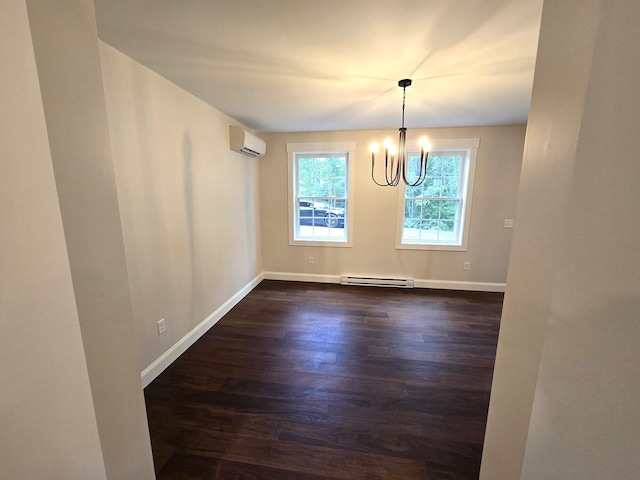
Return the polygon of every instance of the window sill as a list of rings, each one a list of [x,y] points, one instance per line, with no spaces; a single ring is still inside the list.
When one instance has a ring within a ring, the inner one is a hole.
[[[468,249],[466,245],[437,244],[419,244],[397,244],[396,247],[397,250],[421,250],[444,251],[467,251]]]
[[[289,240],[289,246],[310,246],[333,247],[340,247],[338,248],[352,247],[352,242],[350,241],[329,240],[321,239],[316,240],[312,239],[301,239],[297,240]]]

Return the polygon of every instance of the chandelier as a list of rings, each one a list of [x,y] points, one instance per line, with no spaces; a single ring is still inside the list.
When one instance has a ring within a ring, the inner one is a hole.
[[[406,129],[404,125],[406,89],[412,83],[411,79],[403,79],[398,82],[398,86],[403,88],[402,119],[402,125],[399,131],[399,140],[397,149],[392,143],[390,138],[385,139],[383,144],[384,150],[384,181],[377,181],[374,174],[375,166],[375,159],[376,155],[379,151],[379,146],[377,142],[371,143],[371,150],[372,160],[371,173],[372,179],[378,186],[397,186],[401,178],[405,184],[409,186],[418,186],[425,180],[427,171],[427,164],[430,146],[425,136],[419,140],[420,150],[420,169],[415,175],[415,182],[411,182],[407,180],[408,168],[408,156],[406,146]]]

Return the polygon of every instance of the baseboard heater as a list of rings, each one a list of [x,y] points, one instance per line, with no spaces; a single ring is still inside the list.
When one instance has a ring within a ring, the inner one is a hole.
[[[414,288],[414,279],[401,279],[379,278],[367,277],[345,276],[341,276],[340,281],[341,285],[368,286],[388,287],[405,288]]]

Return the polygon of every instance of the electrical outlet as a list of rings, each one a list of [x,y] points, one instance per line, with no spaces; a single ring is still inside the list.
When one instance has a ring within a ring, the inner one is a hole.
[[[158,335],[162,335],[166,330],[165,320],[163,319],[162,319],[158,321],[157,324]]]
[[[514,220],[512,219],[505,219],[504,222],[504,228],[513,228]]]
[[[470,262],[464,262],[463,268],[465,271],[469,271],[470,269]]]
[[[309,264],[313,264],[314,262],[314,258],[313,256],[309,256],[308,258],[308,262]]]

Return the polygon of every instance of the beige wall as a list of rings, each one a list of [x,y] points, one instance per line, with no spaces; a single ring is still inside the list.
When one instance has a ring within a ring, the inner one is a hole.
[[[46,0],[28,0],[27,5],[47,129],[74,290],[106,473],[111,480],[154,478],[154,472],[138,363],[125,256],[107,119],[93,1],[63,0],[53,2]]]
[[[640,41],[640,6],[637,2],[590,0],[545,0],[530,119],[527,133],[516,229],[506,292],[480,478],[494,480],[562,478],[581,480],[637,478],[640,467],[640,417],[638,355],[640,340],[640,209],[640,163],[636,160],[640,144],[640,96],[636,93],[640,75],[640,58],[634,54]]]
[[[7,0],[2,3],[0,18],[0,143],[0,323],[2,330],[0,337],[0,479],[106,479],[91,392],[52,165],[25,0]]]
[[[267,155],[260,160],[260,198],[262,221],[262,239],[265,271],[292,274],[317,275],[338,275],[345,274],[400,277],[437,281],[505,283],[512,230],[503,228],[505,218],[515,218],[516,199],[525,131],[525,126],[408,130],[413,137],[425,134],[432,138],[481,138],[478,152],[468,252],[399,250],[395,249],[398,206],[398,188],[376,186],[370,178],[371,160],[369,146],[372,141],[398,135],[396,131],[359,131],[261,134],[268,146]],[[356,141],[355,187],[350,197],[354,204],[353,248],[301,246],[288,246],[287,156],[284,145],[289,142],[333,142]],[[471,271],[463,271],[463,263],[471,262]],[[308,264],[308,256],[314,256],[314,264]]]
[[[139,371],[144,370],[262,272],[259,238],[258,165],[260,161],[229,150],[228,126],[236,122],[105,43],[101,43],[105,88],[131,295],[140,360]],[[158,337],[157,321],[165,318],[167,332]]]

